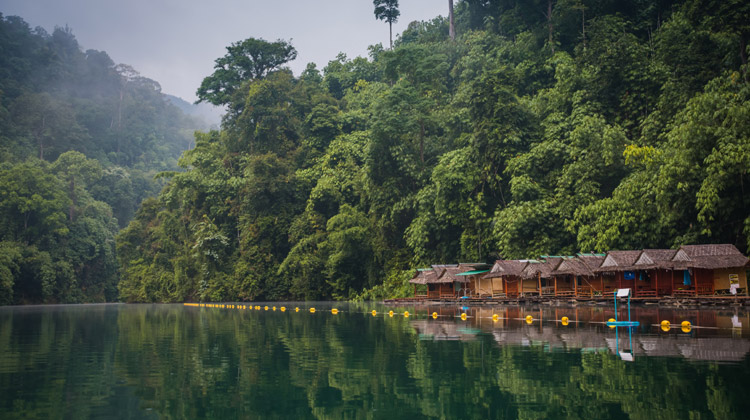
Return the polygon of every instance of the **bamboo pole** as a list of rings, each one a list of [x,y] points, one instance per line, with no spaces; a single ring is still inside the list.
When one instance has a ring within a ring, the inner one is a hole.
[[[541,278],[541,274],[539,271],[538,276],[538,281],[539,295],[541,298],[542,294]]]
[[[555,276],[553,276],[554,282],[554,294],[557,298],[557,277]]]

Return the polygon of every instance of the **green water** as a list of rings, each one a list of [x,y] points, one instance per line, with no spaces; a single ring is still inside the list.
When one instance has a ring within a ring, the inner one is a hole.
[[[464,310],[452,307],[397,307],[335,304],[342,312],[332,315],[330,304],[317,304],[314,315],[307,308],[313,304],[276,303],[277,310],[198,308],[179,305],[113,305],[0,308],[0,418],[193,418],[224,419],[247,418],[459,418],[553,419],[557,418],[720,419],[743,418],[750,409],[749,314],[735,310],[699,311],[634,310],[643,325],[629,334],[627,329],[612,330],[600,323],[612,314],[601,308],[489,308]],[[689,320],[696,327],[686,334],[676,327],[665,333],[656,325],[660,319]],[[565,327],[558,320],[565,315],[572,321]],[[466,311],[466,322],[458,316]]]

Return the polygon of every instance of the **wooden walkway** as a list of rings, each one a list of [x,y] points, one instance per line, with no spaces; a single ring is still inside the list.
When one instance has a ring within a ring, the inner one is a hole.
[[[535,294],[515,297],[445,297],[437,298],[417,297],[390,299],[386,299],[384,303],[453,304],[486,305],[540,303],[565,302],[611,302],[613,297],[593,296],[539,296]],[[657,303],[666,305],[683,304],[697,304],[730,305],[735,304],[750,305],[750,296],[697,296],[691,295],[689,296],[662,296],[632,297],[631,301],[635,303]]]

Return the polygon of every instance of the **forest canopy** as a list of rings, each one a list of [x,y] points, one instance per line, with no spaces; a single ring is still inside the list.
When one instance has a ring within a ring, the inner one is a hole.
[[[81,48],[69,27],[58,27],[50,34],[38,27],[33,29],[20,17],[0,15],[0,255],[0,304],[115,301],[119,298],[117,286],[119,279],[115,248],[115,237],[119,229],[128,225],[143,198],[157,195],[165,181],[153,178],[162,171],[178,169],[177,158],[194,143],[193,130],[208,128],[206,124],[186,116],[163,95],[159,83],[141,76],[130,66],[113,62],[105,52]]]
[[[319,71],[313,63],[298,78],[282,66],[233,80],[233,94],[221,96],[230,109],[220,130],[198,135],[195,147],[179,160],[185,171],[175,174],[159,197],[145,202],[130,225],[117,236],[121,298],[130,301],[377,298],[402,294],[411,269],[430,264],[606,250],[674,247],[686,243],[732,242],[745,252],[750,238],[750,176],[750,115],[747,65],[748,7],[741,1],[713,1],[467,0],[455,2],[455,41],[450,40],[448,19],[411,23],[389,50],[373,45],[368,58],[339,55]],[[253,42],[253,48],[269,48],[273,44]]]
[[[107,107],[60,107],[57,92],[22,90],[22,77],[48,77],[11,66],[1,78],[0,124],[11,124],[18,135],[3,137],[1,174],[18,192],[27,187],[11,179],[24,170],[50,193],[3,210],[9,219],[0,266],[0,284],[30,266],[45,276],[44,259],[26,257],[23,250],[61,242],[86,216],[107,226],[99,212],[117,208],[98,188],[112,172],[162,166],[159,179],[166,184],[160,194],[145,199],[116,238],[116,265],[107,259],[121,300],[136,302],[303,299],[369,299],[405,295],[412,269],[435,263],[476,262],[617,249],[668,248],[690,243],[732,243],[745,253],[750,242],[750,78],[747,65],[750,7],[741,0],[626,0],[466,0],[454,2],[454,40],[448,18],[410,23],[389,49],[371,45],[368,57],[337,56],[320,70],[312,63],[297,77],[284,65],[297,55],[291,42],[250,38],[233,43],[198,89],[200,100],[227,106],[221,129],[199,132],[181,148],[162,121],[162,136],[145,134],[150,122],[125,118],[128,102],[115,93]],[[121,67],[113,67],[104,53],[68,48],[79,53],[90,77],[116,74],[109,91],[158,92],[158,86]],[[70,31],[61,29],[51,36],[26,29],[29,45],[57,45]],[[22,222],[33,217],[45,232],[38,243],[23,239],[36,235]],[[40,129],[38,110],[46,110],[56,128]],[[15,18],[5,18],[2,37],[21,25]],[[27,60],[46,60],[48,48],[36,47]],[[168,165],[173,148],[184,149],[175,170]],[[86,156],[64,156],[71,149]],[[125,139],[124,132],[145,133]]]

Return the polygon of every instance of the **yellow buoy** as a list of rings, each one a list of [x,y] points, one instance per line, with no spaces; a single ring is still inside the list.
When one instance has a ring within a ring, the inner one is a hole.
[[[262,308],[260,306],[256,306],[255,308],[256,310],[260,310]]]
[[[466,313],[462,313],[460,317],[461,319],[465,321],[467,319],[467,315]]]
[[[409,317],[409,312],[407,311],[405,311],[403,315],[405,316],[403,317]]]
[[[569,325],[569,318],[565,316],[561,318],[561,323],[564,327],[565,326]]]
[[[376,310],[372,310],[371,313],[373,317],[377,315],[377,311]]]
[[[282,306],[281,308],[280,306],[280,310],[283,312],[287,311],[286,310],[286,307]]]
[[[683,333],[687,333],[691,332],[692,326],[691,328],[691,324],[688,323],[687,325],[683,325],[681,326],[681,330]]]
[[[691,325],[692,324],[688,321],[686,320],[681,323],[682,328],[683,327],[690,327]]]
[[[331,310],[332,314],[338,314],[339,310],[338,312],[338,309],[334,308]]]
[[[272,308],[273,311],[276,311],[276,307],[274,305]]]
[[[310,308],[310,313],[315,313],[315,311],[316,311],[314,307],[312,308]]]
[[[669,332],[671,327],[669,323],[667,322],[666,324],[664,323],[661,324],[661,330],[665,332]]]
[[[299,310],[299,307],[295,307],[295,312],[299,312],[300,308]]]
[[[492,317],[492,320],[495,322],[499,321],[499,316],[498,314],[494,314]]]
[[[394,316],[394,312],[392,311],[393,310],[389,311],[389,317],[393,317]]]
[[[527,315],[529,316],[526,316],[525,320],[527,324],[532,324],[533,320],[533,317],[531,315]]]
[[[437,312],[433,312],[432,314],[432,318],[435,319],[439,318],[438,317],[438,316]]]
[[[267,311],[269,308],[268,306],[265,306],[264,309],[265,310]]]

